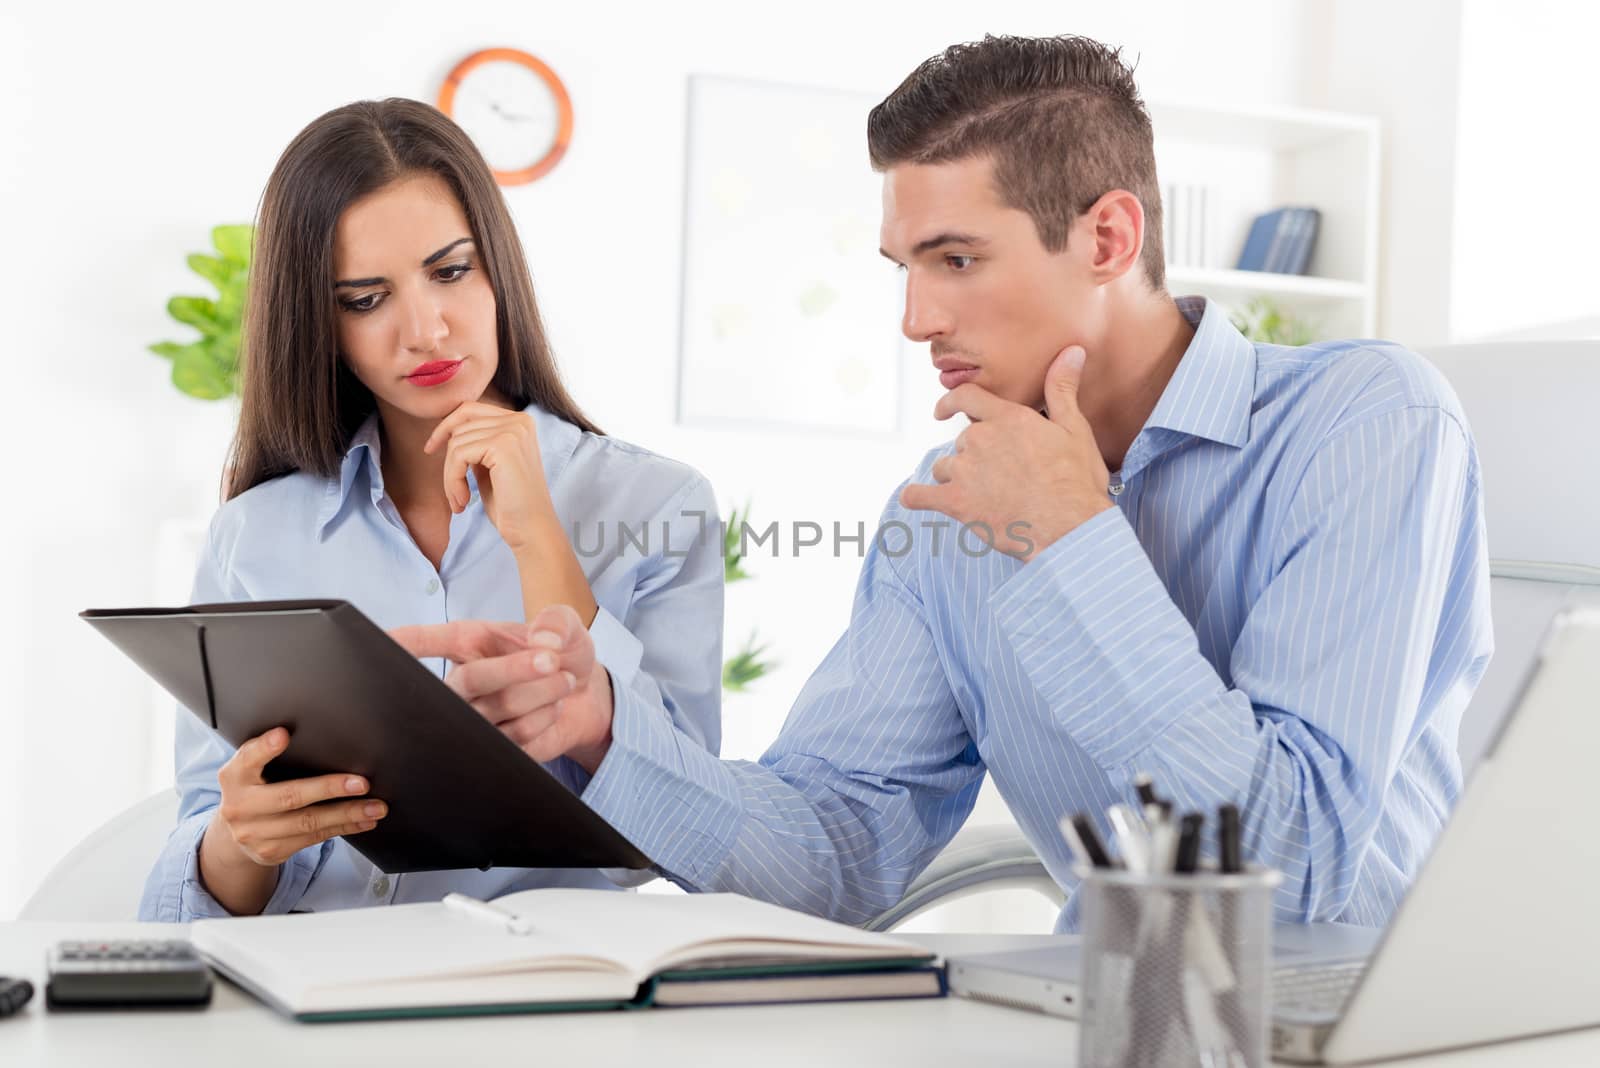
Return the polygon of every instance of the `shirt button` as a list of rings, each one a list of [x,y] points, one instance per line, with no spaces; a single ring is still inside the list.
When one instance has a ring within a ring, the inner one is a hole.
[[[430,579],[425,588],[426,592],[431,595],[437,592],[440,585],[437,578]]]
[[[1112,481],[1109,485],[1108,490],[1111,496],[1115,497],[1121,495],[1125,489],[1125,485],[1119,478]]]
[[[376,880],[372,886],[372,892],[375,897],[381,898],[386,896],[389,892],[391,884],[389,878],[385,875]]]

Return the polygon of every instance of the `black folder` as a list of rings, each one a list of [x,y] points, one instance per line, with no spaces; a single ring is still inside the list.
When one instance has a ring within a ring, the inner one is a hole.
[[[341,600],[306,600],[87,611],[80,614],[185,706],[235,746],[280,724],[290,731],[290,746],[263,771],[269,782],[345,771],[363,775],[390,810],[374,829],[345,838],[351,845],[386,873],[497,867],[648,867],[649,859],[356,608]]]

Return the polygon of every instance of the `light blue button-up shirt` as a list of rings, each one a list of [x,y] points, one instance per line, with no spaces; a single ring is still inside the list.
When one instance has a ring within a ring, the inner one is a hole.
[[[863,921],[889,906],[967,818],[987,770],[1055,879],[1070,891],[1076,883],[1056,822],[1066,812],[1102,813],[1111,802],[1134,802],[1133,777],[1147,771],[1181,811],[1241,805],[1248,855],[1284,873],[1275,908],[1279,919],[1383,924],[1415,874],[1460,789],[1456,727],[1492,651],[1487,563],[1476,451],[1458,403],[1439,374],[1414,354],[1384,341],[1344,341],[1294,348],[1249,343],[1216,306],[1188,297],[1178,304],[1198,330],[1116,477],[1115,504],[1024,563],[997,553],[970,555],[951,534],[936,542],[920,525],[943,517],[890,504],[863,565],[849,627],[801,692],[781,734],[759,764],[719,761],[628,694],[617,700],[613,746],[583,797],[684,885],[741,892],[848,921]],[[912,479],[923,483],[949,444],[928,454]],[[1071,896],[1059,925],[1076,925]]]
[[[713,755],[719,747],[723,566],[715,500],[709,483],[691,468],[609,437],[591,434],[532,406],[547,486],[600,608],[590,628],[599,658],[637,716],[657,716],[681,743]],[[483,510],[474,478],[470,506],[451,519],[449,543],[437,572],[416,545],[383,487],[376,416],[355,435],[336,479],[297,472],[255,487],[224,504],[211,524],[193,590],[194,603],[331,597],[347,600],[382,628],[468,619],[524,621],[522,591],[514,558]],[[538,886],[617,886],[595,869],[490,869],[385,875],[340,838],[296,852],[282,867],[266,913],[436,900],[452,890],[483,898]],[[197,847],[221,799],[216,774],[234,748],[182,707],[175,732],[179,821],[148,880],[139,918],[178,922],[228,914],[203,887],[197,868]],[[564,757],[545,766],[577,792],[589,781],[583,770]],[[442,659],[428,662],[442,677],[448,666]]]

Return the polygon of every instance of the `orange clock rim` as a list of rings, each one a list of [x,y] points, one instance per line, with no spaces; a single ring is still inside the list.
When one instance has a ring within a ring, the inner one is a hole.
[[[513,171],[491,170],[497,182],[502,185],[526,184],[548,173],[562,158],[570,142],[573,126],[573,110],[570,97],[562,81],[547,64],[529,53],[514,48],[490,48],[473,53],[457,64],[447,76],[440,90],[438,102],[439,110],[453,118],[452,109],[457,89],[464,78],[475,68],[491,62],[511,62],[529,69],[549,87],[556,99],[558,110],[558,129],[553,143],[548,152],[531,166]]]

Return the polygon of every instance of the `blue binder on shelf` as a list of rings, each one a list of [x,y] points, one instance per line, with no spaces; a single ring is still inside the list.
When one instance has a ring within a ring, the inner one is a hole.
[[[1272,250],[1278,229],[1288,209],[1278,209],[1257,216],[1253,221],[1243,249],[1236,265],[1239,270],[1263,271],[1268,269],[1267,265],[1269,254]]]
[[[1236,265],[1236,269],[1287,274],[1304,274],[1308,269],[1320,223],[1320,211],[1307,207],[1285,207],[1261,214],[1254,220]]]
[[[1297,219],[1293,239],[1286,250],[1284,263],[1280,269],[1286,274],[1303,275],[1307,273],[1320,227],[1320,212],[1315,208],[1304,207],[1294,209]]]

